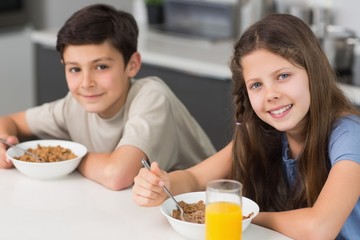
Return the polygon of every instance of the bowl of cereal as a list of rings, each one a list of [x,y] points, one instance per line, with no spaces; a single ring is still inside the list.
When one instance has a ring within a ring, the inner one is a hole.
[[[16,169],[26,176],[34,179],[45,180],[55,179],[66,176],[75,170],[79,164],[81,160],[87,153],[87,148],[81,144],[75,142],[62,140],[34,140],[17,144],[16,146],[36,155],[41,159],[38,159],[22,151],[17,148],[11,147],[6,151],[7,158],[12,161]]]
[[[178,211],[174,202],[172,199],[168,199],[161,205],[160,209],[161,213],[165,216],[172,227],[180,234],[188,239],[205,239],[205,216],[206,192],[191,192],[174,196],[175,199],[179,202],[180,206],[184,209],[186,221],[183,221],[178,218]],[[242,197],[242,210],[243,214],[242,227],[242,231],[245,231],[250,224],[252,220],[259,212],[259,206],[253,201],[245,197]]]

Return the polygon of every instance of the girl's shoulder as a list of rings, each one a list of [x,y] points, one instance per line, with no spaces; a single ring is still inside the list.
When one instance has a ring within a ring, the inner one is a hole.
[[[360,116],[351,114],[352,115],[349,115],[343,116],[336,120],[336,121],[331,132],[330,139],[330,145],[339,144],[343,145],[344,144],[349,144],[349,142],[356,142],[356,143],[360,141]]]
[[[352,115],[347,115],[342,117],[336,120],[333,130],[339,129],[348,130],[360,130],[360,116],[358,115],[350,114]]]
[[[337,162],[341,160],[352,160],[356,162],[360,163],[360,149],[358,145],[360,138],[360,117],[357,115],[348,115],[342,117],[337,120],[333,128],[329,141],[329,155],[330,161],[332,165]]]

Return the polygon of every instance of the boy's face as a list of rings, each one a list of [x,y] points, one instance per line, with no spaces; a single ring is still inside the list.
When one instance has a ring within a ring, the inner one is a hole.
[[[125,103],[128,91],[130,87],[130,78],[135,76],[139,69],[140,65],[140,54],[134,53],[126,67],[125,65],[122,54],[110,44],[107,42],[100,44],[78,45],[70,45],[65,48],[63,56],[66,78],[69,90],[81,105],[89,112],[96,113],[105,118],[110,118],[116,114],[122,107]]]

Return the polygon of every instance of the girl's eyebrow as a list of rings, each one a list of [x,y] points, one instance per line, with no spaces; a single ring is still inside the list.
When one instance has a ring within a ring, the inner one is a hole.
[[[247,84],[251,82],[255,82],[259,80],[261,78],[254,77],[256,78],[253,78],[245,80],[245,84]]]
[[[291,70],[291,67],[282,67],[276,70],[271,73],[271,76],[275,76],[284,71],[288,71]],[[255,77],[247,80],[245,80],[245,84],[250,83],[248,82],[259,81],[260,79],[259,77]]]

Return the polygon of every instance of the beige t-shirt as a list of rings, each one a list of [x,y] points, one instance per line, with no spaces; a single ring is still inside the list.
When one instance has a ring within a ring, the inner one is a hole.
[[[187,168],[215,153],[215,149],[206,134],[184,106],[163,81],[155,77],[150,77],[133,81],[125,104],[117,114],[110,119],[103,119],[95,113],[88,113],[69,93],[62,99],[26,110],[26,118],[32,132],[39,138],[54,138],[70,140],[81,143],[87,147],[90,152],[112,152],[118,147],[126,145],[132,145],[142,150],[148,157],[150,161],[157,161],[165,171]]]

